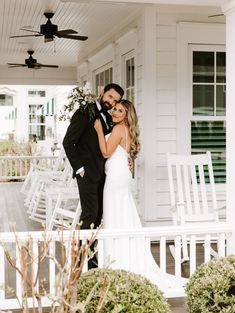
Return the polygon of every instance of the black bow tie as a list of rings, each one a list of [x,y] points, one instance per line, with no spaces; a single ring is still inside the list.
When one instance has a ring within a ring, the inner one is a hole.
[[[101,113],[106,114],[104,115],[109,114],[106,109],[102,108],[98,111]]]

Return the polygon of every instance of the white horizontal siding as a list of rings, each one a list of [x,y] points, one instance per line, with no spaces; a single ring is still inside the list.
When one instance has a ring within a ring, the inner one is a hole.
[[[156,222],[164,220],[170,220],[169,199],[169,191],[166,164],[166,152],[176,152],[176,112],[177,90],[177,74],[176,70],[177,66],[177,59],[176,50],[177,46],[176,31],[176,25],[162,25],[156,25],[156,38],[157,42],[156,61],[156,73],[157,77],[156,86],[156,122],[154,126],[155,138],[155,167],[154,171],[155,175],[153,198],[154,196],[153,208],[149,209],[146,215],[146,222]]]

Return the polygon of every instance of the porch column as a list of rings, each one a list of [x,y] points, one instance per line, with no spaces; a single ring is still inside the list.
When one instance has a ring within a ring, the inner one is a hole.
[[[156,191],[154,190],[156,175],[156,143],[155,134],[156,112],[156,102],[157,104],[156,95],[156,11],[153,6],[147,6],[143,9],[142,22],[142,36],[143,40],[142,51],[142,98],[140,111],[143,118],[141,128],[142,137],[141,140],[143,161],[141,165],[143,172],[142,180],[141,184],[144,191],[143,208],[143,213],[145,221],[149,219],[150,212],[154,209],[154,195]]]
[[[235,0],[229,0],[222,5],[222,10],[226,17],[226,81],[226,130],[226,161],[227,159],[226,168],[226,176],[227,184],[226,182],[227,202],[227,221],[232,223],[234,231],[228,243],[228,253],[235,253]]]

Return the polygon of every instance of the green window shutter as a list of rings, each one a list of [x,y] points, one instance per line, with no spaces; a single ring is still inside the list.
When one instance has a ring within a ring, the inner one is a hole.
[[[226,149],[226,125],[225,121],[191,121],[191,148],[192,154],[204,153],[207,151],[211,151],[212,155],[213,168],[215,181],[217,183],[226,183],[226,161],[225,157]]]
[[[54,96],[51,101],[51,115],[54,115],[55,113],[55,109]]]

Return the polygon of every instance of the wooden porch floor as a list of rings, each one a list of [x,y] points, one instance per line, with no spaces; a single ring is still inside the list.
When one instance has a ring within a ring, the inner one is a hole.
[[[1,182],[0,185],[0,232],[6,232],[11,231],[11,223],[15,224],[15,228],[17,232],[24,231],[31,231],[42,230],[42,226],[40,223],[33,221],[29,219],[24,204],[24,195],[20,194],[20,190],[22,183],[10,182]],[[171,307],[172,313],[185,313],[187,312],[184,298],[175,298],[167,300]],[[167,271],[172,272],[174,261],[170,253],[168,253],[167,260]],[[157,244],[152,244],[152,252],[154,257],[158,262],[159,258],[159,249]],[[182,273],[187,277],[189,272],[187,264],[182,264]],[[202,254],[198,256],[202,261]]]

